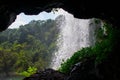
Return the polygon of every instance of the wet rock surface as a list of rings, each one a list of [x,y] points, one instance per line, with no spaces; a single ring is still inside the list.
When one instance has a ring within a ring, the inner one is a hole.
[[[23,80],[64,80],[66,77],[66,75],[57,71],[56,71],[52,69],[46,69],[43,71],[38,71],[38,72],[34,74],[29,77],[24,78]]]
[[[38,72],[34,74],[29,77],[24,78],[23,80],[120,80],[120,76],[119,73],[120,71],[118,67],[117,68],[118,64],[116,66],[116,62],[115,64],[112,64],[115,66],[111,66],[112,63],[110,61],[112,60],[108,60],[108,59],[101,63],[97,65],[95,65],[95,60],[94,58],[90,59],[92,58],[88,59],[86,59],[81,62],[75,64],[71,69],[70,73],[68,74],[67,75],[60,72],[56,71],[52,69],[47,69],[43,71],[38,71]]]

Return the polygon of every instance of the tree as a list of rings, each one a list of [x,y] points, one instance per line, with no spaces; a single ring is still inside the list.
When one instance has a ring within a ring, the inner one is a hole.
[[[8,49],[4,49],[0,48],[0,72],[2,72],[6,74],[6,76],[8,76],[10,71],[13,70],[15,62],[16,62],[16,54],[11,52],[12,51]]]
[[[32,21],[29,23],[25,25],[20,26],[20,28],[16,29],[7,29],[7,30],[0,33],[0,46],[1,50],[0,55],[1,53],[0,60],[0,68],[3,73],[5,69],[3,69],[5,65],[4,64],[5,62],[7,68],[10,67],[11,67],[11,69],[6,71],[7,74],[10,70],[18,72],[26,71],[30,66],[35,67],[39,69],[43,69],[49,67],[49,65],[51,61],[52,54],[56,48],[56,43],[58,32],[58,27],[56,27],[56,23],[55,20],[52,20],[50,19],[45,21],[44,20]],[[14,61],[13,59],[15,59],[15,63]],[[15,56],[16,58],[13,57]],[[12,62],[13,60],[13,64]]]

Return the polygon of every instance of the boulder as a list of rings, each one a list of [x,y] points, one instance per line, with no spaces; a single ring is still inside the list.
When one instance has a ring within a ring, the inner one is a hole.
[[[38,71],[38,72],[34,74],[29,77],[24,78],[23,80],[64,80],[66,77],[66,75],[62,73],[52,69],[46,69],[43,71]]]

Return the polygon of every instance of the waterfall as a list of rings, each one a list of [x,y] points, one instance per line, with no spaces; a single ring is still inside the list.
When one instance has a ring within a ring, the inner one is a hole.
[[[65,11],[64,15],[60,15],[60,16],[56,18],[57,27],[58,27],[60,31],[59,34],[57,42],[58,50],[54,53],[53,58],[53,62],[52,60],[51,67],[54,69],[58,69],[60,66],[62,62],[63,61],[64,61],[71,57],[74,53],[75,52],[79,50],[84,47],[88,47],[94,45],[95,43],[95,38],[94,33],[95,35],[96,26],[100,26],[97,24],[95,24],[94,19],[80,19],[74,18],[74,16],[73,15],[66,12]]]

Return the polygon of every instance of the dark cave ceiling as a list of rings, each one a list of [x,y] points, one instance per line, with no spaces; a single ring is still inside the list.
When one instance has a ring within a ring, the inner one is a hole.
[[[3,31],[9,27],[9,25],[15,21],[16,17],[19,13],[23,12],[27,15],[34,15],[32,14],[36,15],[41,12],[44,11],[49,12],[53,9],[51,8],[62,8],[70,13],[71,13],[77,18],[83,19],[94,18],[99,18],[101,19],[109,22],[118,28],[119,24],[119,18],[118,20],[119,12],[119,3],[116,1],[110,0],[105,2],[105,0],[95,0],[97,1],[91,0],[60,0],[29,0],[30,1],[25,0],[21,1],[23,0],[14,0],[16,1],[8,0],[10,1],[4,0],[5,1],[1,0],[0,1],[0,31]]]

